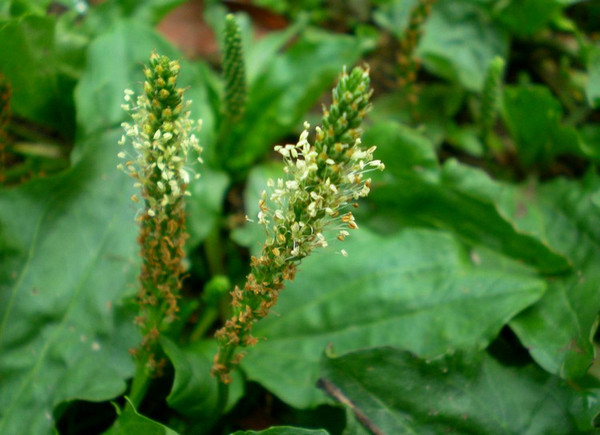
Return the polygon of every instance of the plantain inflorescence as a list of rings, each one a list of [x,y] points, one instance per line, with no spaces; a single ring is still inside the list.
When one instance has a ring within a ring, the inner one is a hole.
[[[138,241],[141,247],[142,265],[138,298],[140,312],[134,321],[140,326],[143,336],[141,344],[134,352],[146,365],[150,372],[158,371],[164,361],[157,360],[154,352],[160,332],[176,319],[184,255],[183,247],[187,236],[185,225],[185,196],[190,195],[186,190],[190,180],[189,172],[185,167],[188,155],[192,150],[199,155],[201,150],[195,133],[199,124],[190,119],[189,102],[183,100],[183,90],[176,87],[180,64],[154,52],[145,70],[144,93],[135,98],[132,90],[125,90],[125,103],[122,107],[130,113],[133,123],[122,123],[125,133],[118,144],[132,143],[132,150],[119,152],[119,157],[126,161],[117,166],[135,180],[134,186],[139,190],[143,207],[138,216],[140,227]],[[140,203],[140,197],[133,195],[132,200]]]
[[[370,108],[369,98],[371,94],[368,68],[357,67],[349,74],[344,70],[333,93],[333,101],[329,109],[324,109],[322,127],[317,127],[314,144],[309,143],[309,126],[306,122],[297,144],[274,147],[276,151],[283,156],[285,177],[268,181],[269,193],[263,191],[259,204],[258,223],[266,229],[266,240],[259,256],[251,258],[251,270],[242,289],[237,287],[231,292],[233,315],[216,334],[220,349],[215,358],[212,373],[225,383],[231,382],[230,371],[241,359],[244,353],[235,353],[238,346],[252,346],[257,340],[251,333],[253,323],[267,315],[276,302],[285,281],[294,279],[298,262],[319,247],[328,247],[330,233],[342,242],[357,227],[353,213],[346,209],[357,200],[369,194],[371,181],[363,175],[373,170],[384,170],[384,164],[372,158],[376,147],[364,148],[361,143],[361,122]],[[346,251],[342,249],[340,253],[346,257]]]
[[[489,135],[493,128],[496,121],[499,106],[502,95],[502,88],[505,63],[503,58],[496,56],[490,64],[487,71],[481,98],[481,105],[479,121],[480,136],[484,142],[488,142]]]
[[[225,32],[224,49],[222,65],[225,84],[225,113],[230,122],[237,122],[243,115],[245,111],[247,90],[246,85],[245,68],[240,29],[233,14],[228,14],[225,23]]]

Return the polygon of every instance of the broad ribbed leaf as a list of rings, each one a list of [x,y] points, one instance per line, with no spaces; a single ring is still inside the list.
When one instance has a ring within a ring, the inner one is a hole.
[[[161,344],[174,367],[175,377],[171,391],[166,400],[170,407],[176,410],[194,421],[202,421],[203,433],[210,433],[211,426],[220,416],[217,409],[218,390],[217,379],[210,374],[214,356],[217,350],[217,345],[215,341],[200,341],[181,347],[163,337]],[[244,386],[239,372],[233,372],[233,382],[229,387],[227,412],[231,409],[244,393]]]
[[[104,435],[179,435],[175,431],[157,422],[138,413],[130,401],[126,400],[125,408],[121,412],[114,424]]]
[[[375,348],[322,359],[321,384],[337,401],[345,404],[352,403],[352,410],[361,418],[364,425],[376,428],[385,434],[438,434],[442,433],[538,435],[580,433],[593,430],[592,420],[600,411],[600,390],[584,390],[546,373],[533,364],[520,367],[506,367],[485,353],[471,356],[457,355],[434,361],[423,360],[408,352],[392,348]],[[356,420],[350,422],[350,426],[358,425]]]
[[[87,150],[82,159],[73,169],[59,176],[38,180],[0,194],[0,308],[0,431],[3,435],[22,434],[26,426],[29,435],[50,433],[53,423],[53,408],[60,403],[76,399],[100,401],[115,397],[125,390],[125,379],[132,375],[133,365],[127,349],[135,345],[137,338],[130,318],[119,315],[121,300],[125,294],[134,292],[137,261],[135,213],[130,200],[131,181],[116,170],[116,145],[120,132],[113,131],[82,144]]]
[[[513,321],[511,325],[539,364],[553,373],[569,378],[576,378],[586,373],[594,358],[592,338],[597,328],[597,316],[600,309],[600,222],[600,209],[592,200],[600,188],[600,180],[593,175],[581,181],[558,180],[548,184],[537,186],[533,184],[519,191],[515,197],[502,202],[507,214],[511,213],[520,228],[536,232],[558,251],[568,256],[575,264],[573,273],[548,279],[548,291],[540,302]]]
[[[423,356],[434,357],[461,349],[482,349],[514,315],[540,298],[546,288],[542,281],[523,274],[504,274],[496,270],[479,268],[473,265],[464,249],[448,234],[425,230],[407,230],[394,236],[384,238],[362,229],[351,235],[343,246],[349,253],[348,259],[333,252],[317,252],[303,262],[298,276],[283,292],[273,314],[255,326],[256,336],[268,338],[249,351],[242,364],[250,379],[260,382],[286,402],[299,407],[311,406],[321,402],[324,398],[314,387],[317,375],[317,364],[322,351],[329,343],[342,351],[377,345],[389,344],[401,346]]]
[[[541,301],[514,320],[511,325],[539,364],[551,372],[569,378],[575,378],[584,375],[595,356],[591,340],[597,327],[596,320],[600,305],[600,209],[594,202],[594,197],[600,189],[600,182],[597,177],[589,176],[581,182],[561,179],[545,184],[532,182],[521,185],[510,185],[491,181],[483,172],[450,161],[444,167],[439,190],[445,194],[435,197],[422,210],[406,208],[407,213],[416,213],[421,220],[433,222],[436,226],[449,227],[461,234],[471,234],[473,242],[484,245],[517,259],[523,259],[535,265],[543,273],[547,273],[548,290]],[[500,227],[488,215],[475,215],[477,203],[493,208],[505,222],[506,232],[498,239]],[[571,268],[550,268],[539,263],[543,258],[567,261]],[[448,202],[445,211],[440,210],[446,198],[455,198],[454,202]],[[419,194],[413,191],[409,196]]]
[[[482,171],[458,163],[454,160],[448,160],[438,172],[424,171],[423,165],[408,171],[402,160],[397,159],[385,160],[389,173],[396,176],[391,179],[387,179],[373,191],[370,197],[380,214],[389,214],[395,225],[399,223],[411,225],[436,227],[451,231],[470,244],[483,245],[535,267],[541,272],[553,274],[567,272],[571,266],[569,259],[549,245],[546,239],[537,237],[537,233],[516,227],[514,223],[496,202],[498,198],[508,196],[514,190],[512,186],[494,181]],[[393,145],[407,149],[400,135],[394,141],[392,136],[382,134],[368,134],[370,142],[381,144],[382,154],[394,154]],[[427,162],[427,153],[422,153],[420,158]],[[407,152],[415,153],[418,148],[412,147]]]

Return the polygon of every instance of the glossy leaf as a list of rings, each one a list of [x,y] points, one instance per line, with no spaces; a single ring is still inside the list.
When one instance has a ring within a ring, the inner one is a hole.
[[[391,237],[379,237],[362,228],[343,243],[350,256],[345,258],[332,252],[320,252],[305,260],[297,277],[283,292],[273,315],[258,323],[255,328],[256,336],[268,338],[249,351],[242,365],[249,378],[260,382],[286,402],[298,407],[307,407],[322,402],[323,397],[314,387],[318,359],[321,352],[329,343],[342,351],[383,344],[402,346],[423,356],[434,357],[460,349],[483,349],[513,316],[539,299],[546,288],[541,281],[525,274],[507,275],[491,269],[479,269],[471,263],[464,249],[449,235],[434,231],[408,230]]]
[[[569,378],[578,378],[586,373],[594,358],[592,338],[597,328],[597,314],[600,309],[600,271],[598,267],[600,260],[600,227],[599,210],[593,199],[600,188],[600,181],[594,176],[589,176],[581,182],[562,180],[540,186],[531,185],[520,191],[512,201],[503,203],[503,208],[514,216],[516,224],[520,227],[535,231],[557,250],[571,258],[575,266],[573,273],[548,279],[548,291],[542,300],[532,308],[515,319],[511,325],[539,364],[551,372]],[[514,203],[519,204],[517,208],[513,208]]]
[[[512,189],[511,185],[495,182],[480,170],[449,160],[436,176],[425,176],[419,172],[407,173],[377,187],[370,197],[381,209],[388,210],[394,219],[409,225],[434,227],[450,230],[470,244],[486,246],[512,258],[518,259],[536,268],[544,273],[560,273],[568,271],[571,266],[569,259],[554,250],[545,240],[516,227],[512,221],[505,215],[496,203],[496,198],[510,195]]]
[[[232,231],[232,238],[236,243],[248,248],[254,253],[259,252],[265,240],[265,232],[263,227],[256,224],[257,219],[257,215],[259,211],[258,202],[262,191],[266,190],[268,178],[275,179],[283,176],[283,165],[276,163],[270,163],[255,166],[249,174],[244,195],[244,209],[246,214],[251,221]]]
[[[139,339],[129,316],[123,316],[122,298],[135,291],[137,268],[136,225],[130,199],[131,181],[116,171],[117,159],[114,148],[121,132],[112,131],[80,145],[88,150],[73,169],[52,178],[38,180],[0,194],[0,252],[2,259],[0,266],[0,365],[0,433],[9,435],[23,433],[23,422],[27,422],[29,434],[47,434],[53,426],[53,408],[61,402],[77,399],[96,401],[108,400],[124,392],[126,379],[132,375],[133,365],[128,350]]]
[[[170,393],[167,397],[167,403],[172,408],[194,420],[203,422],[204,433],[210,433],[210,425],[215,423],[220,416],[217,409],[217,380],[209,374],[217,347],[214,341],[201,341],[182,347],[177,346],[174,342],[162,338],[161,343],[175,370],[175,376],[173,386]],[[237,372],[233,374],[234,382],[229,386],[228,403],[225,412],[229,411],[243,394],[243,384],[240,374]]]
[[[374,427],[386,434],[433,434],[449,432],[465,434],[549,434],[582,433],[593,429],[592,420],[600,411],[599,399],[600,389],[582,390],[542,371],[534,365],[506,367],[485,353],[477,355],[456,355],[433,361],[421,359],[408,352],[392,348],[376,348],[349,353],[338,357],[323,357],[321,369],[322,384],[344,404],[352,403],[352,410],[362,417],[362,423]],[[586,404],[587,420],[579,420],[577,412],[582,403]],[[355,419],[350,425],[358,425]]]
[[[178,435],[176,432],[169,428],[138,413],[131,402],[126,398],[126,403],[124,408],[121,412],[114,424],[104,435]]]

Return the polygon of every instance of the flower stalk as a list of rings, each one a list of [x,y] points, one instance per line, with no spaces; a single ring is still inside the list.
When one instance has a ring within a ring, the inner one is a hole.
[[[314,145],[309,142],[309,126],[307,122],[297,144],[274,147],[283,156],[285,177],[274,181],[269,179],[270,196],[264,191],[259,203],[258,223],[265,227],[266,238],[261,255],[251,258],[251,270],[242,289],[237,287],[231,292],[233,315],[216,334],[219,346],[212,371],[224,383],[231,382],[230,371],[244,356],[236,349],[254,345],[258,340],[251,334],[253,323],[268,315],[285,283],[294,279],[299,261],[318,248],[328,246],[331,232],[342,242],[351,231],[358,228],[353,215],[347,208],[360,198],[368,195],[371,181],[363,175],[371,170],[384,170],[384,164],[372,158],[376,147],[363,148],[360,141],[362,120],[370,108],[369,98],[371,94],[368,68],[357,67],[349,74],[344,70],[333,93],[333,101],[329,109],[324,109],[322,127],[317,127]],[[347,255],[345,250],[340,250],[341,255]]]
[[[185,227],[185,199],[190,177],[185,165],[189,151],[201,152],[195,132],[197,124],[190,119],[189,102],[184,101],[182,89],[176,88],[180,67],[179,63],[153,52],[148,65],[145,69],[144,93],[134,99],[132,90],[126,90],[123,108],[129,112],[133,122],[121,124],[126,132],[118,144],[124,145],[128,142],[132,143],[133,153],[122,151],[118,155],[126,162],[117,166],[135,180],[134,186],[139,189],[140,197],[133,195],[132,201],[144,204],[137,217],[140,227],[138,239],[141,248],[142,266],[139,278],[140,287],[137,299],[141,311],[134,321],[140,327],[143,337],[139,347],[131,352],[143,363],[150,374],[159,374],[165,360],[156,356],[157,341],[160,335],[177,317],[179,292],[182,284],[184,244],[188,236]]]

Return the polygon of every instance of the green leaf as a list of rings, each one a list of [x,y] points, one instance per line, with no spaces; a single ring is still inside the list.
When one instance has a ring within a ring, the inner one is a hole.
[[[546,288],[543,282],[526,274],[505,274],[496,270],[479,268],[473,265],[464,249],[451,237],[440,232],[421,230],[406,230],[396,235],[385,237],[375,235],[363,228],[343,243],[349,254],[348,259],[334,253],[319,252],[303,261],[301,270],[296,279],[288,285],[281,295],[275,310],[279,315],[264,319],[255,326],[256,336],[268,338],[249,351],[241,365],[250,379],[258,381],[289,404],[298,407],[312,406],[323,401],[323,397],[315,388],[317,364],[321,351],[330,343],[341,351],[376,345],[389,344],[402,346],[424,356],[433,357],[460,349],[482,349],[513,316],[539,299]]]
[[[42,16],[46,14],[47,7],[51,2],[51,0],[5,0],[0,5],[0,17],[7,19],[19,17],[28,14],[34,14]]]
[[[157,25],[164,16],[171,10],[180,4],[184,3],[186,0],[149,0],[141,2],[136,0],[107,0],[95,5],[87,11],[83,25],[90,31],[96,34],[100,34],[104,32],[116,22],[126,19],[133,19],[141,23],[145,23],[149,25]]]
[[[574,128],[561,125],[563,113],[561,104],[551,93],[548,88],[538,85],[530,85],[526,86],[507,86],[504,92],[504,117],[513,138],[521,161],[528,166],[537,163],[547,163],[553,158],[561,154],[567,154],[582,155],[580,140],[577,132]]]
[[[414,7],[418,4],[418,0],[393,0],[383,4],[376,9],[373,14],[373,18],[378,25],[395,35],[398,39],[402,39],[409,21],[410,14]]]
[[[439,184],[440,190],[431,190],[429,184],[407,181],[403,195],[395,194],[396,214],[405,213],[435,226],[450,229],[473,243],[483,245],[509,256],[536,266],[541,273],[547,274],[548,290],[540,301],[511,322],[511,326],[539,364],[551,372],[569,378],[583,376],[594,357],[591,339],[597,327],[596,320],[600,305],[600,270],[597,266],[600,262],[600,213],[594,199],[600,190],[600,180],[591,175],[580,181],[557,180],[546,184],[531,182],[520,185],[510,185],[491,181],[482,171],[468,168],[450,160],[444,166]],[[380,188],[372,193],[376,198],[386,189]],[[480,231],[480,223],[485,221],[485,227]],[[395,186],[396,192],[403,187]]]
[[[0,70],[12,87],[11,108],[14,114],[30,120],[57,131],[64,137],[72,137],[74,133],[74,106],[72,96],[76,81],[72,71],[77,68],[72,50],[76,42],[58,28],[56,18],[30,15],[18,20],[12,20],[0,28],[0,50],[3,54],[0,58]]]
[[[509,0],[496,12],[496,16],[511,32],[518,36],[523,37],[531,36],[534,33],[543,29],[563,6],[555,0]]]
[[[551,372],[567,378],[576,378],[584,375],[594,358],[592,338],[597,328],[597,315],[600,309],[600,213],[594,199],[600,189],[600,179],[590,175],[582,181],[559,180],[543,185],[530,185],[523,188],[512,198],[507,198],[502,204],[506,214],[513,217],[517,226],[528,231],[535,231],[556,250],[568,256],[574,264],[574,271],[570,274],[548,278],[548,291],[540,302],[515,319],[511,326],[539,364]]]
[[[511,185],[493,181],[483,171],[460,164],[453,160],[448,160],[435,178],[422,176],[418,173],[404,175],[377,187],[371,194],[371,200],[378,205],[378,210],[391,214],[393,219],[405,225],[434,227],[450,230],[467,242],[474,245],[483,245],[535,267],[543,273],[561,273],[569,270],[571,266],[569,259],[555,250],[543,238],[539,239],[536,232],[529,233],[523,229],[516,228],[514,223],[499,207],[495,200],[500,197],[509,197],[514,189]]]
[[[213,425],[220,416],[216,414],[217,404],[218,381],[210,375],[213,359],[217,351],[216,341],[200,341],[180,348],[173,342],[162,337],[161,342],[162,346],[173,365],[175,370],[175,377],[171,391],[167,398],[169,406],[186,416],[197,421],[202,421],[206,434],[210,430],[211,422]],[[239,372],[233,372],[233,381],[229,388],[227,411],[231,409],[243,395],[244,389],[243,381]]]
[[[187,220],[186,224],[190,237],[186,244],[186,249],[191,250],[198,246],[206,237],[215,226],[220,218],[222,213],[224,202],[224,197],[228,189],[230,180],[226,173],[202,166],[197,170],[202,176],[197,180],[192,181],[189,189],[191,193],[191,197],[187,198],[186,205]]]
[[[34,181],[14,189],[0,192],[0,344],[0,434],[23,434],[23,424],[27,421],[27,434],[45,434],[51,430],[53,423],[53,408],[62,402],[76,399],[96,401],[108,400],[122,393],[126,387],[125,380],[132,375],[134,367],[127,350],[140,340],[130,318],[123,315],[121,299],[133,291],[138,268],[136,236],[137,230],[129,197],[132,192],[131,181],[117,171],[116,143],[121,132],[111,131],[80,145],[88,150],[73,169],[54,177]]]
[[[306,429],[291,427],[282,426],[280,427],[272,427],[268,429],[261,431],[237,431],[231,435],[328,435],[327,431],[320,429],[315,430],[313,429]]]
[[[588,80],[585,91],[588,102],[591,108],[598,108],[600,105],[600,49],[596,46],[592,46],[589,51],[587,60]]]
[[[386,434],[434,434],[450,432],[468,434],[562,434],[592,431],[592,417],[600,412],[600,390],[582,390],[544,372],[532,363],[522,367],[506,367],[485,353],[475,356],[456,355],[433,361],[421,359],[408,352],[392,348],[376,348],[349,353],[338,357],[324,357],[321,364],[322,384],[347,406],[349,401],[363,418]],[[579,407],[586,402],[585,409]]]
[[[496,55],[505,58],[508,48],[508,38],[506,33],[488,17],[483,8],[464,0],[440,0],[435,6],[429,19],[426,24],[423,36],[417,50],[418,56],[423,59],[424,66],[430,71],[449,80],[458,82],[467,90],[480,92],[483,86],[486,72],[489,64]]]
[[[597,327],[596,317],[600,307],[600,274],[596,265],[600,263],[600,213],[594,201],[600,190],[600,182],[591,175],[581,182],[562,180],[547,184],[532,182],[521,185],[511,185],[493,181],[481,170],[470,168],[451,160],[443,166],[438,182],[406,176],[374,190],[371,197],[381,211],[389,210],[396,224],[398,219],[410,225],[426,225],[450,230],[471,244],[484,246],[497,252],[536,267],[540,273],[547,275],[548,290],[540,302],[516,318],[511,325],[538,363],[552,373],[571,378],[582,376],[594,357],[591,339]]]
[[[178,435],[176,432],[169,428],[138,413],[129,399],[126,399],[125,409],[122,411],[112,427],[103,434],[105,435]]]
[[[283,165],[279,163],[272,162],[254,166],[249,174],[244,194],[244,209],[251,222],[247,222],[243,226],[233,230],[231,236],[234,241],[240,245],[249,248],[254,253],[260,250],[265,240],[265,231],[263,226],[257,224],[257,215],[259,211],[258,202],[262,192],[267,189],[267,180],[270,178],[274,180],[283,176]]]
[[[420,90],[418,99],[415,107],[411,107],[407,102],[405,96],[399,93],[386,94],[376,99],[373,104],[373,108],[368,117],[374,124],[383,121],[392,121],[408,125],[413,123],[411,112],[419,113],[419,130],[437,146],[444,141],[447,129],[452,125],[451,120],[463,106],[465,91],[457,86],[438,83],[432,83]]]
[[[390,172],[394,175],[401,175],[406,172],[421,171],[429,169],[438,169],[437,157],[434,149],[430,141],[415,130],[395,122],[387,121],[378,123],[369,128],[363,136],[362,141],[366,144],[377,144],[376,157],[386,163],[386,170]]]

